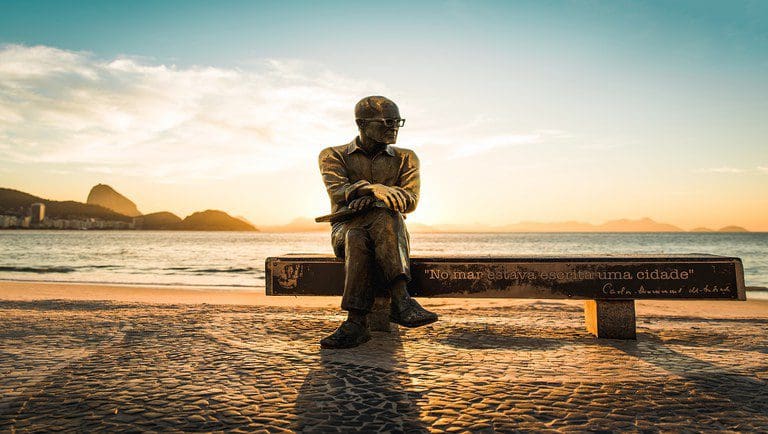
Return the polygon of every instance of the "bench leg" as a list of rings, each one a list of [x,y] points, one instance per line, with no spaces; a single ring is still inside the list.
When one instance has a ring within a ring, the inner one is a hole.
[[[636,339],[636,322],[634,300],[586,300],[584,309],[587,330],[599,338],[618,339]]]
[[[392,332],[395,325],[390,324],[389,316],[390,310],[390,297],[377,297],[375,299],[373,307],[368,316],[368,321],[372,331]]]

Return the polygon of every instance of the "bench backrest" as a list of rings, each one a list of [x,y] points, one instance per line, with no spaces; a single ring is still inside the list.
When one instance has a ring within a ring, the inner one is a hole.
[[[413,296],[442,297],[565,298],[580,299],[713,299],[746,300],[742,261],[738,258],[709,255],[643,255],[639,256],[583,256],[563,257],[533,256],[507,257],[412,257],[411,262],[412,281],[408,285]],[[266,259],[266,295],[341,295],[343,291],[344,265],[342,260],[328,255],[286,255]]]

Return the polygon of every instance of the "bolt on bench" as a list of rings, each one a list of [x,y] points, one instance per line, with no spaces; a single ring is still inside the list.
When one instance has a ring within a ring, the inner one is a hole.
[[[452,256],[442,257],[411,257],[412,279],[408,286],[410,294],[416,297],[463,297],[494,298],[574,299],[586,299],[584,310],[587,330],[599,338],[636,339],[635,299],[676,300],[704,299],[709,300],[746,300],[742,261],[738,258],[699,254],[687,255],[590,256],[556,257],[549,256],[473,257]],[[292,295],[339,296],[343,294],[344,262],[332,256],[297,254],[266,258],[266,294],[270,296]],[[382,299],[378,299],[374,309],[372,323],[389,321]]]

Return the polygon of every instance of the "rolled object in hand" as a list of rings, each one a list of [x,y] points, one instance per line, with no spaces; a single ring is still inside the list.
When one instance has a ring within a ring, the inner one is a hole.
[[[341,210],[334,213],[322,216],[315,218],[315,222],[321,223],[328,222],[333,223],[346,220],[359,213],[366,210],[368,208],[364,209],[353,210],[351,209],[345,208]]]
[[[375,200],[368,205],[360,209],[352,210],[354,209],[344,208],[334,213],[322,216],[315,218],[315,222],[322,223],[327,222],[334,223],[347,220],[352,217],[359,214],[369,210],[374,207],[380,207],[387,208],[386,204],[382,201],[378,200]]]

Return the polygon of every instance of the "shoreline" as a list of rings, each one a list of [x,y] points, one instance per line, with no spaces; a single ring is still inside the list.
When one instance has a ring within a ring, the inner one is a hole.
[[[297,297],[266,297],[262,288],[256,287],[256,291],[247,291],[221,287],[166,286],[84,283],[26,281],[5,281],[0,281],[0,301],[29,301],[52,300],[91,301],[103,301],[157,304],[218,304],[222,305],[287,306],[298,304],[316,307],[326,307],[334,304],[334,297],[302,297],[300,303]],[[292,300],[290,302],[279,300],[284,298]]]
[[[236,290],[217,287],[202,288],[198,287],[105,284],[61,283],[0,280],[0,301],[16,301],[31,302],[48,300],[67,301],[101,301],[125,303],[172,305],[223,305],[268,306],[288,308],[329,308],[339,310],[341,296],[266,296],[262,287],[255,291]],[[637,315],[692,315],[703,319],[716,318],[738,318],[757,317],[768,318],[768,298],[750,298],[746,301],[716,300],[636,300]],[[584,300],[554,299],[472,298],[419,298],[424,306],[439,307],[445,309],[474,309],[497,308],[536,304],[583,306]]]
[[[74,285],[99,286],[118,287],[137,288],[176,289],[188,291],[224,291],[249,293],[254,294],[265,290],[265,286],[227,285],[179,284],[172,283],[168,284],[160,283],[149,284],[140,282],[134,283],[103,282],[95,281],[81,281],[47,280],[17,279],[8,279],[0,278],[0,282],[35,284],[51,284]],[[768,287],[763,289],[768,292]]]

